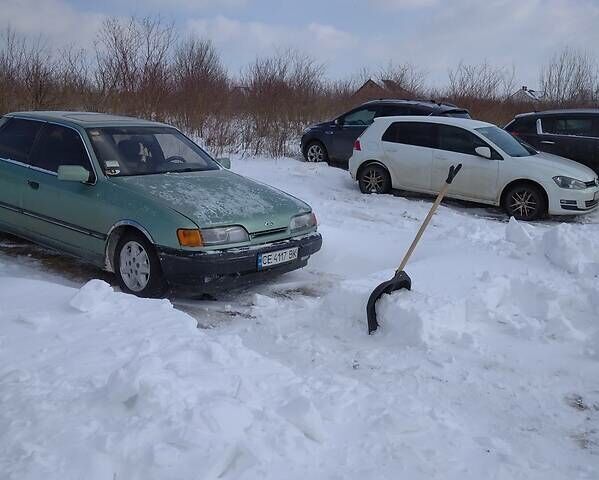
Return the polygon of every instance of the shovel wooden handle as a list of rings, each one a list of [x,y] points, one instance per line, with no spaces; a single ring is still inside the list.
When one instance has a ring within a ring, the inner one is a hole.
[[[463,165],[458,163],[457,167],[452,165],[449,170],[449,173],[445,183],[439,193],[413,241],[405,255],[400,265],[396,271],[396,274],[404,270],[405,266],[409,260],[423,234],[440,204],[447,192],[453,180]]]

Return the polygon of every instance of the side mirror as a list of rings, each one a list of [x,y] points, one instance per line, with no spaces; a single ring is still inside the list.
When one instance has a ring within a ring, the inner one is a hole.
[[[230,169],[231,167],[231,162],[229,157],[224,157],[220,158],[215,159],[226,169]]]
[[[343,127],[344,123],[344,121],[342,117],[338,117],[340,118],[335,119],[334,124],[339,127]]]
[[[491,155],[491,150],[489,147],[485,146],[480,146],[475,148],[475,151],[477,155],[488,159],[491,159],[492,153]]]
[[[89,182],[90,178],[90,172],[82,166],[78,165],[61,165],[58,169],[58,180],[65,181],[85,183]]]

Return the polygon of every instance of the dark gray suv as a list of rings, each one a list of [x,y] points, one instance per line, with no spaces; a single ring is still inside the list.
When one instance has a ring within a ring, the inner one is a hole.
[[[574,160],[587,166],[599,174],[599,109],[571,109],[569,110],[556,110],[528,113],[519,115],[505,127],[507,131],[539,150]]]
[[[355,141],[373,121],[375,117],[402,116],[447,116],[465,118],[470,118],[468,111],[451,104],[416,100],[398,100],[388,99],[367,102],[341,115],[333,120],[310,126],[304,131],[301,141],[301,149],[305,159],[310,162],[329,161],[346,165],[353,151],[353,146]]]

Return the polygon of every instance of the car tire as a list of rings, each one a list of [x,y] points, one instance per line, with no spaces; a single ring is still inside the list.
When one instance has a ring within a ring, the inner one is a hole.
[[[328,153],[325,146],[319,141],[312,141],[305,147],[304,157],[306,161],[311,163],[322,162],[328,162]]]
[[[368,193],[385,194],[390,192],[392,187],[389,173],[386,168],[378,164],[370,164],[360,169],[360,172],[358,176],[358,181],[360,189],[362,193]]]
[[[159,258],[153,245],[141,234],[134,232],[126,232],[118,241],[114,256],[115,273],[122,291],[141,297],[159,298],[165,295],[168,286],[163,276]]]
[[[519,220],[523,220],[527,221],[536,220],[546,215],[547,211],[547,202],[544,193],[541,188],[531,184],[522,183],[514,186],[509,189],[504,196],[503,207],[507,214]]]

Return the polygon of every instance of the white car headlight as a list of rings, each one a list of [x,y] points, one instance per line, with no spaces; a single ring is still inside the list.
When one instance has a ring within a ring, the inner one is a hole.
[[[204,229],[201,230],[201,235],[203,240],[203,244],[208,246],[215,245],[239,243],[249,241],[249,235],[243,227],[239,226],[233,226],[229,227],[225,227]]]
[[[317,226],[317,222],[316,217],[313,212],[299,215],[292,218],[290,224],[290,228],[291,232],[303,230]]]
[[[557,176],[552,178],[560,188],[582,190],[587,188],[585,182],[570,177],[564,176]]]

